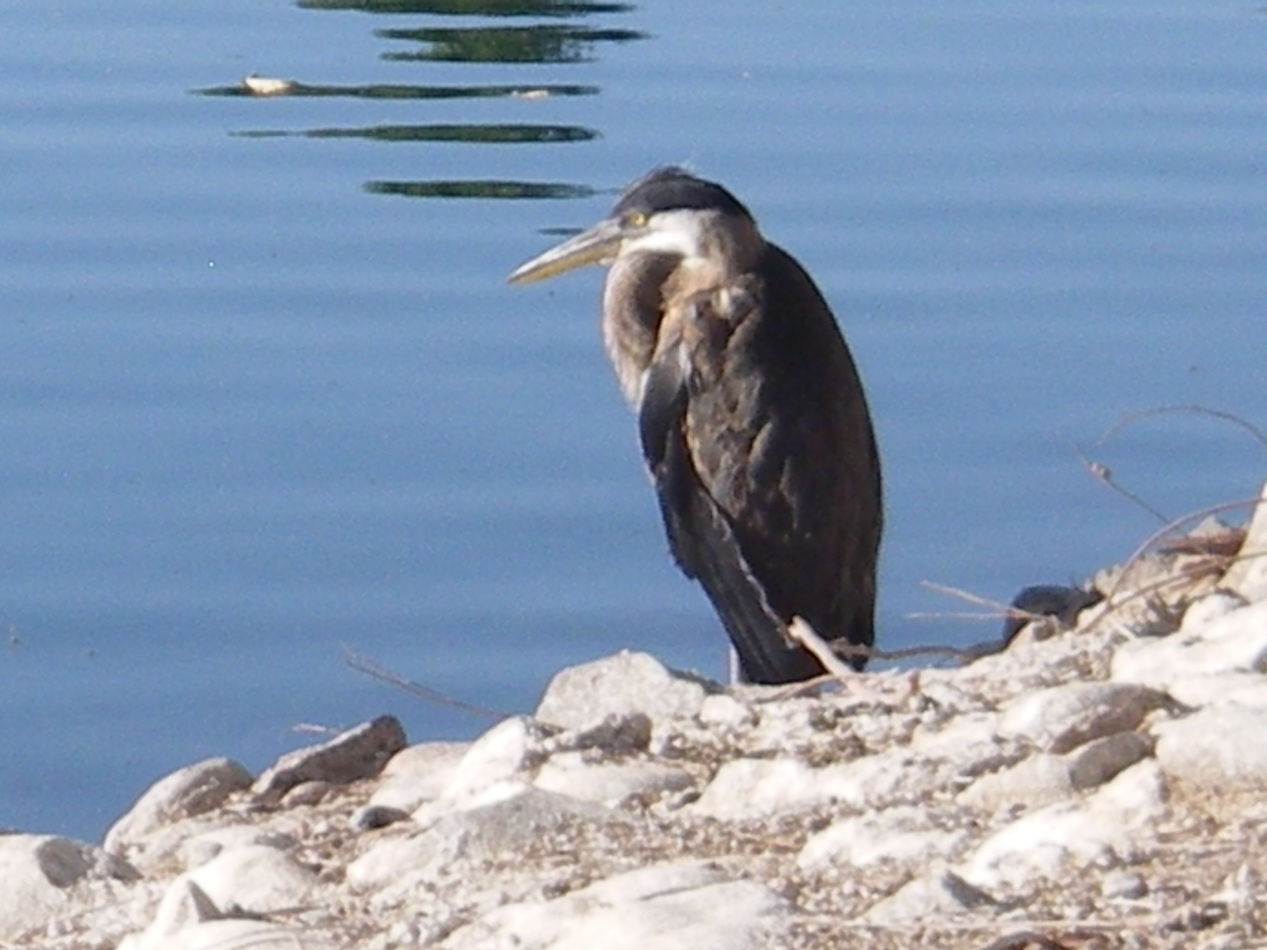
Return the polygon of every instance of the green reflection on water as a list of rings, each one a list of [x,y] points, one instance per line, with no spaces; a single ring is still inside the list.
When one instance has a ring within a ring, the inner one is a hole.
[[[501,62],[530,63],[571,63],[592,61],[591,46],[601,42],[628,42],[647,38],[647,33],[625,29],[590,29],[568,26],[537,25],[528,27],[498,28],[416,28],[375,30],[375,34],[384,38],[425,43],[427,48],[413,53],[384,53],[383,58],[389,61]]]
[[[427,14],[431,15],[509,17],[546,16],[562,17],[606,13],[626,12],[634,8],[631,4],[588,2],[557,2],[551,0],[454,0],[298,0],[299,8],[322,10],[353,10],[381,14]]]
[[[587,186],[567,183],[543,183],[503,180],[432,180],[428,181],[371,181],[364,184],[363,189],[374,194],[422,198],[481,199],[565,199],[588,198],[598,193],[596,189]]]
[[[586,141],[600,137],[596,130],[575,126],[553,125],[505,124],[500,125],[478,124],[452,125],[383,125],[361,128],[325,128],[297,131],[271,130],[250,130],[231,133],[236,136],[257,138],[290,136],[320,138],[356,138],[393,142],[449,142],[479,144],[529,144]]]
[[[373,36],[392,42],[416,45],[381,53],[378,60],[423,64],[429,61],[461,63],[579,63],[592,61],[601,45],[646,39],[648,34],[632,29],[595,28],[557,23],[560,18],[582,18],[598,14],[624,14],[636,8],[631,3],[590,0],[296,0],[296,6],[303,10],[354,11],[395,16],[496,18],[533,17],[555,21],[512,27],[481,24],[460,28],[449,26],[397,26],[373,30]],[[338,84],[309,82],[252,74],[238,83],[192,90],[193,95],[280,99],[331,97],[365,100],[415,100],[508,99],[539,100],[547,110],[550,98],[598,95],[600,88],[594,85],[550,83],[453,84],[399,83]],[[249,139],[288,137],[398,143],[515,144],[537,145],[587,142],[602,137],[598,129],[565,123],[459,122],[443,124],[406,123],[290,129],[260,128],[229,132],[234,137]],[[598,191],[584,184],[539,182],[495,178],[483,180],[368,181],[362,188],[372,194],[454,199],[568,199],[590,197]]]
[[[296,82],[290,83],[284,91],[277,93],[276,97],[284,96],[343,97],[377,99],[449,99],[472,98],[510,98],[543,99],[555,97],[592,96],[600,92],[597,86],[570,84],[511,85],[431,86],[396,84],[373,84],[358,86],[319,85]],[[193,90],[194,94],[212,96],[258,96],[242,83],[231,86],[219,86]]]

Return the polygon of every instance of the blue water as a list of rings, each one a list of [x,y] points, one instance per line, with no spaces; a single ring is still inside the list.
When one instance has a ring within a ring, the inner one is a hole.
[[[1138,421],[1101,448],[1095,439],[1126,411],[1199,403],[1267,424],[1261,390],[1263,300],[1267,299],[1267,18],[1249,4],[1213,2],[680,4],[481,5],[526,15],[461,14],[481,4],[421,3],[393,15],[257,0],[10,3],[0,49],[0,532],[0,825],[95,838],[150,780],[206,755],[230,755],[257,769],[309,736],[291,731],[301,722],[341,727],[389,710],[403,717],[413,739],[474,736],[485,721],[407,696],[342,665],[341,643],[460,700],[525,712],[558,667],[631,646],[720,677],[724,640],[702,594],[671,567],[628,417],[601,356],[596,326],[597,270],[525,290],[503,284],[511,267],[603,213],[617,187],[657,163],[682,162],[726,183],[815,275],[836,309],[868,385],[886,466],[887,514],[879,631],[884,645],[967,644],[994,634],[997,622],[915,621],[907,613],[964,609],[920,585],[929,579],[1005,600],[1023,584],[1076,580],[1129,552],[1157,523],[1084,472],[1075,445],[1168,515],[1256,492],[1265,452],[1229,424],[1184,414]],[[230,94],[248,72],[298,80],[301,94],[265,99]]]

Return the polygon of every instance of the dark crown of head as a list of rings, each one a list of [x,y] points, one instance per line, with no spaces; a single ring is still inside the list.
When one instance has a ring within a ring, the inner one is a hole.
[[[751,218],[750,212],[737,198],[721,185],[695,177],[680,167],[664,166],[653,170],[628,186],[623,192],[613,208],[613,216],[619,216],[632,211],[638,211],[648,214],[673,210],[711,210]]]

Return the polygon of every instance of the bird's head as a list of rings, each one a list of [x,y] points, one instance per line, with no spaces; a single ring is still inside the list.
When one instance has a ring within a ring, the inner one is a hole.
[[[727,190],[718,184],[697,178],[679,167],[659,167],[626,187],[609,215],[597,224],[519,266],[507,279],[514,285],[544,280],[589,263],[606,263],[637,254],[666,255],[682,259],[683,263],[719,266],[729,269],[746,269],[762,244],[750,212]]]

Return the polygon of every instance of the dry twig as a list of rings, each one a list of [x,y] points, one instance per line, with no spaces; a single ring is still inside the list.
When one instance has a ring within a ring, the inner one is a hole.
[[[340,644],[344,663],[351,668],[392,685],[414,696],[430,702],[455,708],[485,718],[498,720],[506,718],[510,714],[452,698],[438,691],[409,679],[379,664],[375,661],[353,650],[345,644]]]

